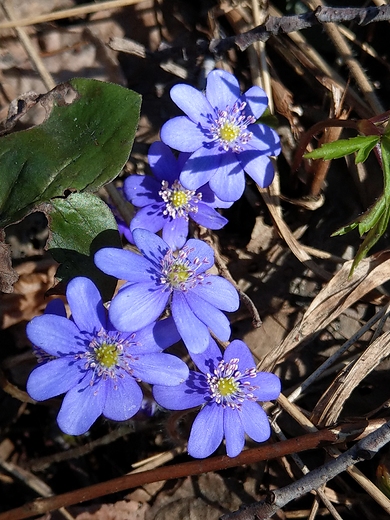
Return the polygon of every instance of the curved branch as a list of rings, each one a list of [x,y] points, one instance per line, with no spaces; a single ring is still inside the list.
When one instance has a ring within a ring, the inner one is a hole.
[[[302,496],[314,489],[318,488],[351,466],[361,461],[371,459],[379,450],[382,447],[390,441],[390,421],[385,424],[356,444],[337,458],[312,471],[299,480],[282,488],[272,492],[265,500],[246,506],[241,510],[221,516],[221,520],[264,520],[269,518],[275,514],[279,509],[291,501]]]
[[[327,7],[323,6],[303,14],[279,17],[269,16],[266,22],[262,25],[258,26],[251,30],[236,36],[229,37],[222,39],[215,39],[210,42],[209,50],[214,54],[219,55],[236,46],[242,51],[257,41],[266,41],[273,35],[277,35],[281,33],[287,33],[309,28],[322,23],[347,22],[354,21],[361,25],[366,25],[370,23],[390,20],[390,6],[371,7],[363,8],[341,8]]]

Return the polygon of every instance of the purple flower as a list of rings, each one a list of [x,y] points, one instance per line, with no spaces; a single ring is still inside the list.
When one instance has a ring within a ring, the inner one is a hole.
[[[44,363],[33,370],[27,382],[27,390],[31,397],[39,401],[48,399],[61,394],[66,393],[57,418],[59,426],[66,434],[77,435],[84,434],[101,414],[110,419],[118,421],[126,420],[133,416],[141,407],[143,395],[137,381],[144,381],[151,384],[180,384],[188,375],[188,368],[179,358],[160,352],[180,339],[176,328],[170,318],[153,324],[135,333],[122,333],[115,329],[111,324],[97,288],[89,278],[79,277],[73,279],[68,285],[66,295],[72,314],[71,319],[67,319],[62,308],[51,306],[50,312],[35,318],[27,325],[27,336],[33,344],[48,355]]]
[[[190,375],[186,381],[175,387],[155,385],[153,391],[156,402],[169,410],[182,410],[198,406],[202,407],[193,424],[188,443],[188,451],[191,456],[202,459],[214,452],[225,437],[227,456],[236,457],[243,449],[246,434],[255,441],[262,442],[269,438],[271,432],[269,422],[265,412],[256,401],[266,401],[276,399],[280,395],[281,386],[279,378],[272,373],[256,372],[256,366],[249,348],[240,340],[233,341],[227,348],[222,356],[215,342],[211,340],[208,349],[201,354],[191,356],[201,372],[190,371]]]
[[[238,80],[231,74],[221,70],[214,70],[208,75],[205,95],[187,84],[176,84],[171,90],[171,98],[187,116],[174,117],[162,126],[161,133],[162,141],[176,150],[193,153],[184,165],[179,181],[188,189],[195,190],[208,182],[210,187],[221,200],[234,201],[240,198],[243,192],[245,183],[244,170],[248,173],[259,186],[266,187],[273,181],[274,171],[269,156],[280,154],[280,140],[276,132],[267,126],[255,123],[267,107],[268,101],[266,94],[260,87],[255,86],[249,89],[245,94],[241,95]]]
[[[238,293],[232,284],[220,276],[207,274],[206,270],[214,265],[214,256],[212,248],[200,240],[192,239],[188,240],[182,249],[175,253],[161,238],[147,230],[135,229],[133,233],[134,241],[143,256],[130,251],[111,248],[100,249],[95,255],[95,263],[104,272],[129,282],[123,286],[111,302],[109,313],[112,323],[120,330],[136,330],[156,320],[169,304],[173,319],[181,336],[189,351],[194,352],[202,352],[207,348],[210,336],[209,328],[224,342],[230,338],[230,322],[222,311],[235,311],[239,305]]]
[[[149,163],[155,177],[148,176],[132,175],[125,180],[124,187],[125,196],[133,205],[141,208],[132,220],[130,226],[131,231],[137,228],[147,229],[155,233],[162,229],[162,238],[174,249],[178,249],[183,246],[188,236],[189,226],[189,217],[199,224],[210,229],[220,229],[228,222],[213,207],[226,207],[230,205],[217,200],[207,184],[198,190],[189,190],[184,188],[179,181],[179,177],[182,167],[189,154],[182,154],[177,161],[169,147],[160,142],[155,142],[150,147],[148,157]]]
[[[134,244],[134,239],[133,241],[132,233],[130,228],[123,219],[120,215],[116,214],[116,212],[113,212],[117,225],[120,235],[125,237],[129,243]]]

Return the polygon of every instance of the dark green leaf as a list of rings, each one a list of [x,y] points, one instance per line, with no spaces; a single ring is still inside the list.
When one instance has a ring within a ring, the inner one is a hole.
[[[386,230],[390,219],[390,206],[387,206],[382,214],[380,218],[367,234],[357,253],[355,257],[352,265],[350,274],[352,274],[354,270],[361,260],[366,257],[368,252],[377,242]]]
[[[117,176],[128,158],[132,145],[139,118],[140,96],[133,92],[120,86],[95,80],[78,78],[59,86],[45,96],[45,103],[53,105],[49,116],[45,122],[31,129],[19,132],[0,138],[0,227],[5,226],[22,218],[38,205],[55,197],[62,196],[67,189],[94,191]],[[73,101],[68,104],[65,102],[67,91],[76,95]]]
[[[115,219],[109,207],[99,198],[94,195],[86,193],[75,193],[64,199],[53,199],[47,211],[51,233],[48,244],[48,248],[55,259],[61,264],[57,272],[57,277],[66,282],[76,276],[86,276],[92,279],[99,288],[105,301],[111,298],[117,281],[110,276],[104,274],[94,265],[93,258],[95,252],[103,247],[122,247]]]
[[[382,164],[384,175],[384,196],[388,205],[390,202],[390,138],[384,135],[381,141]]]
[[[382,195],[370,210],[366,213],[362,217],[359,222],[359,233],[361,236],[367,232],[377,224],[386,210],[386,199]]]
[[[271,113],[268,107],[267,108],[260,118],[256,121],[256,124],[262,124],[268,126],[272,128],[277,129],[279,125],[279,122],[276,116]]]
[[[377,144],[378,140],[373,140],[373,141],[364,145],[358,150],[356,154],[355,161],[356,164],[361,163],[366,161],[370,153]]]
[[[355,221],[341,228],[336,231],[331,235],[332,237],[337,236],[343,235],[353,230],[358,227],[359,223],[359,221]]]
[[[367,148],[371,146],[370,150],[376,145],[379,140],[379,136],[359,136],[349,139],[340,140],[325,144],[315,150],[304,155],[305,158],[330,160],[340,158],[358,151],[362,148]]]

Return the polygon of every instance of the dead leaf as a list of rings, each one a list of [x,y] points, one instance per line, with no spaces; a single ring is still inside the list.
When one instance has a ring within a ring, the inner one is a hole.
[[[343,408],[346,401],[350,396],[352,392],[369,373],[380,363],[382,359],[390,354],[390,330],[375,340],[362,354],[357,360],[346,367],[340,372],[318,402],[313,411],[311,419],[318,427],[325,427],[335,424]]]
[[[303,317],[301,323],[294,327],[285,340],[264,359],[260,365],[261,370],[271,370],[276,363],[280,363],[285,356],[299,345],[306,343],[333,321],[344,311],[368,293],[385,282],[390,278],[390,251],[384,251],[361,261],[351,277],[350,272],[352,261],[346,262],[339,271],[322,290],[312,302]]]
[[[12,267],[10,248],[4,241],[5,237],[4,229],[0,229],[0,291],[4,293],[13,293],[13,285],[18,279],[18,275]]]
[[[144,520],[146,511],[150,508],[147,504],[140,504],[135,501],[120,501],[113,504],[104,504],[97,510],[93,512],[83,512],[76,517],[76,520]]]
[[[45,298],[46,292],[55,285],[55,275],[58,265],[52,258],[47,258],[43,260],[26,262],[17,267],[15,273],[18,280],[15,284],[13,293],[4,295],[0,301],[0,329],[4,329],[25,320],[30,320],[44,309],[49,300]]]

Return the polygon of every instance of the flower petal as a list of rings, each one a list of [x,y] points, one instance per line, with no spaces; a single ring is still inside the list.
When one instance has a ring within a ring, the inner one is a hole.
[[[161,314],[165,309],[170,293],[164,292],[154,284],[150,283],[141,283],[124,286],[113,299],[110,306],[109,311],[110,320],[117,329],[124,332],[133,332],[143,328],[154,322]]]
[[[188,304],[182,292],[174,291],[172,299],[171,308],[172,315],[178,330],[187,348],[190,352],[199,353],[204,351],[208,347],[210,335],[207,328],[194,314]]]
[[[223,155],[214,147],[207,148],[202,146],[195,151],[186,162],[180,175],[180,182],[186,189],[195,190],[207,183],[212,178],[216,171],[220,166]]]
[[[73,353],[78,353],[83,346],[83,342],[76,338],[80,337],[80,333],[74,322],[64,317],[49,314],[45,314],[34,318],[27,324],[26,330],[27,336],[34,345],[41,348],[50,355],[57,356],[62,356]]]
[[[49,301],[45,309],[44,313],[47,314],[53,314],[58,316],[67,317],[66,309],[64,304],[62,300],[60,298],[56,298],[50,301]]]
[[[123,421],[128,419],[135,415],[139,410],[142,404],[143,394],[141,389],[135,380],[130,376],[126,376],[122,379],[120,378],[114,379],[110,378],[104,381],[106,388],[106,401],[102,413],[106,418],[117,421]]]
[[[259,404],[255,402],[246,400],[242,405],[241,414],[241,421],[246,434],[256,442],[263,442],[269,439],[271,432],[269,421],[266,414]]]
[[[212,403],[205,406],[196,417],[192,427],[188,443],[188,452],[192,457],[199,458],[203,458],[207,457],[215,451],[221,443],[223,438],[223,415],[224,409],[220,406],[219,406]]]
[[[228,105],[231,109],[240,96],[240,89],[238,81],[234,75],[222,70],[212,70],[207,77],[206,94],[207,98],[213,108],[217,108],[224,111]]]
[[[189,228],[189,224],[185,217],[180,217],[176,216],[176,218],[166,218],[163,228],[162,236],[163,240],[167,243],[172,250],[176,250],[182,248],[185,243],[188,236]]]
[[[159,181],[159,189],[161,189],[161,181],[165,180],[171,185],[179,177],[180,171],[177,161],[173,153],[167,145],[159,141],[156,141],[150,146],[148,156],[148,161],[154,175]]]
[[[203,241],[198,239],[189,239],[185,244],[187,249],[189,249],[187,259],[193,264],[198,265],[200,260],[201,264],[196,269],[196,273],[202,273],[211,268],[214,264],[214,252],[211,246],[210,246]],[[192,268],[196,267],[192,264]]]
[[[125,223],[125,221],[115,216],[116,221],[119,233],[125,237],[129,243],[134,244],[132,233],[130,230],[129,226]]]
[[[31,373],[27,382],[27,392],[32,398],[38,401],[46,400],[66,392],[79,383],[86,374],[79,367],[71,357],[62,357],[50,361],[42,365],[37,366]]]
[[[272,183],[274,176],[274,169],[270,159],[264,155],[259,155],[257,151],[253,150],[248,150],[241,152],[239,156],[242,166],[246,172],[259,186],[263,188],[268,187]]]
[[[178,385],[186,380],[189,374],[189,371],[187,366],[182,360],[175,356],[163,353],[154,353],[150,354],[140,355],[138,360],[131,364],[134,377],[150,384],[173,386]]]
[[[190,291],[184,295],[189,306],[197,318],[203,323],[222,341],[228,341],[231,333],[230,323],[226,316],[222,312],[212,305],[195,294],[191,291]]]
[[[251,380],[251,384],[255,385],[259,387],[259,389],[253,392],[260,401],[265,401],[274,400],[278,398],[280,394],[281,390],[281,382],[279,378],[274,374],[265,372],[258,372],[255,379]]]
[[[248,127],[248,131],[251,131],[253,135],[245,147],[245,149],[249,149],[253,148],[259,151],[268,156],[272,155],[276,156],[280,154],[281,150],[280,138],[276,132],[271,128],[265,125],[259,124],[253,124]]]
[[[70,389],[65,396],[57,418],[58,425],[63,432],[70,435],[80,435],[86,433],[99,416],[102,414],[106,397],[106,388],[103,381],[100,381],[100,384],[91,386],[88,381]]]
[[[221,200],[226,201],[231,201],[233,202],[239,199],[243,193],[245,186],[245,180],[243,168],[236,155],[232,152],[227,152],[222,155],[220,164],[218,169],[209,181],[210,187]],[[243,152],[242,152],[237,156],[240,157]]]
[[[180,116],[168,120],[162,127],[160,131],[161,140],[166,144],[175,149],[181,152],[192,152],[202,147],[205,141],[205,134],[201,127],[199,127],[186,116]]]
[[[133,237],[136,245],[142,254],[152,263],[161,271],[161,266],[160,262],[168,251],[169,247],[161,238],[152,232],[145,229],[137,228],[133,233]]]
[[[177,84],[171,88],[170,93],[171,98],[178,107],[196,124],[202,120],[206,119],[208,115],[213,113],[213,108],[203,94],[198,90],[191,86],[184,84]]]
[[[226,441],[226,452],[229,457],[234,457],[238,456],[241,452],[244,446],[245,442],[245,434],[243,425],[241,421],[241,411],[227,407],[224,410],[223,422],[224,434]]]
[[[76,277],[69,282],[67,287],[66,294],[73,320],[80,331],[97,332],[106,327],[107,318],[106,317],[106,311],[103,305],[101,296],[96,286],[89,278],[83,277]]]
[[[155,204],[146,206],[140,209],[136,214],[131,221],[130,226],[131,232],[138,228],[143,228],[155,233],[162,229],[167,220],[167,216],[164,215],[163,212],[165,205],[164,203]]]
[[[233,359],[239,359],[238,368],[242,374],[246,369],[250,369],[256,367],[256,363],[251,352],[249,348],[243,341],[239,340],[233,340],[226,349],[224,353],[224,360],[227,362]],[[251,385],[253,381],[251,378]]]
[[[232,206],[233,202],[229,202],[223,201],[217,197],[210,187],[208,183],[199,188],[198,190],[202,195],[202,202],[206,203],[209,206],[213,208],[228,208]]]
[[[94,261],[98,268],[107,274],[114,276],[119,279],[126,280],[133,282],[149,282],[152,278],[151,271],[152,265],[147,259],[138,254],[131,251],[108,247],[98,250],[94,257]]]
[[[212,374],[216,368],[219,361],[222,360],[222,354],[220,349],[215,341],[210,337],[209,344],[205,351],[197,354],[193,353],[190,354],[191,358],[197,367],[205,374],[209,373]]]
[[[214,209],[209,205],[202,202],[197,203],[198,211],[190,213],[191,217],[196,223],[209,229],[220,229],[225,226],[229,221],[221,215]]]
[[[257,119],[263,114],[266,109],[268,105],[268,98],[264,90],[257,86],[253,86],[248,90],[241,96],[241,101],[246,102],[247,106],[245,110],[245,116],[252,115]]]
[[[161,190],[161,183],[152,177],[144,175],[134,175],[131,175],[125,179],[123,191],[127,200],[137,207],[143,207],[157,202],[161,202],[161,197],[158,192]]]
[[[191,292],[223,311],[232,312],[237,310],[239,306],[239,296],[237,291],[233,285],[228,280],[216,275],[209,275],[202,283],[193,288]]]
[[[178,342],[181,338],[176,326],[172,317],[169,317],[151,324],[137,331],[135,339],[137,345],[133,346],[131,351],[134,355],[157,352],[160,352],[165,349]]]
[[[190,152],[180,152],[177,159],[177,167],[179,171],[180,173],[182,169],[186,161],[187,161],[191,154]]]
[[[191,371],[190,371],[188,379],[184,382],[176,386],[156,385],[153,388],[153,395],[157,403],[161,406],[169,410],[182,410],[196,407],[205,403],[205,399],[208,395],[208,385],[205,377],[201,374]]]

